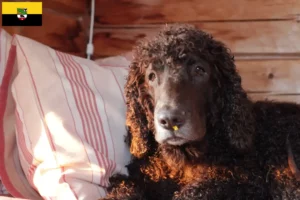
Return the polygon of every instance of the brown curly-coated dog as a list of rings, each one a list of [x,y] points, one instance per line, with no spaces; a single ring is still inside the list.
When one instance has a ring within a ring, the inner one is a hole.
[[[134,200],[205,199],[220,200],[231,199],[235,200],[258,199],[300,199],[300,185],[298,168],[300,164],[300,106],[292,103],[279,103],[268,101],[253,102],[248,97],[241,85],[241,77],[237,72],[233,57],[223,43],[215,40],[208,34],[189,25],[173,25],[167,27],[151,40],[145,40],[136,47],[125,90],[127,102],[127,124],[129,132],[128,142],[133,157],[131,162],[128,166],[129,176],[117,175],[110,179],[111,183],[106,199]]]

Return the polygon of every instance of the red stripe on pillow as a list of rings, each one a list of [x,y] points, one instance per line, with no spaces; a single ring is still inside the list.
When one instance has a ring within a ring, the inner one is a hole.
[[[104,186],[108,186],[108,182],[107,173],[109,168],[111,164],[107,158],[108,153],[108,149],[105,134],[103,128],[103,124],[102,119],[98,110],[97,106],[95,93],[91,89],[89,85],[84,71],[82,68],[70,55],[64,54],[60,52],[56,52],[57,57],[58,57],[61,64],[62,64],[65,75],[71,86],[74,97],[75,102],[80,115],[82,125],[83,125],[85,139],[94,149],[98,164],[106,169],[104,172],[104,176],[100,176],[100,185]],[[102,98],[100,94],[98,95]]]
[[[60,77],[61,84],[63,87],[65,98],[66,101],[69,109],[70,113],[73,113],[71,111],[71,107],[69,101],[67,99],[67,95],[62,79],[65,77],[61,77],[57,68],[58,68],[57,64],[51,54],[49,50],[50,49],[47,49],[50,57],[53,62],[54,65],[58,76]],[[84,149],[86,156],[87,160],[88,158],[89,165],[91,165],[91,161],[86,149],[85,147]],[[74,115],[72,114],[72,118],[73,126],[76,127],[75,122]],[[84,143],[82,139],[78,133],[77,134],[77,135],[81,142],[84,148]],[[94,172],[95,171],[91,170],[91,183],[93,180]],[[77,100],[75,97],[75,101]],[[76,103],[77,105],[77,102]]]
[[[5,167],[4,158],[5,145],[4,140],[4,116],[7,104],[7,99],[9,90],[9,86],[11,79],[13,71],[13,67],[15,62],[16,54],[16,46],[12,45],[9,52],[9,56],[6,65],[5,71],[0,88],[0,174],[2,181],[4,184],[6,188],[14,197],[23,198],[24,198],[14,186],[9,178]]]
[[[99,112],[97,108],[96,98],[95,94],[91,89],[88,84],[87,79],[83,70],[79,63],[74,60],[69,54],[68,56],[70,59],[72,64],[74,64],[80,72],[83,77],[83,81],[87,88],[86,88],[89,92],[91,96],[92,104],[91,102],[92,108],[89,110],[92,111],[96,124],[96,126],[98,129],[100,124],[101,131],[98,131],[100,137],[100,141],[104,142],[103,145],[104,146],[103,149],[99,149],[105,154],[103,155],[108,156],[108,149],[106,141],[107,141],[104,130],[103,125],[102,119]],[[102,100],[103,102],[103,99],[101,95],[99,94]]]
[[[36,84],[34,78],[32,74],[31,67],[28,60],[26,55],[17,37],[16,40],[25,59],[29,74],[30,77],[33,85],[33,89],[36,95],[38,106],[42,116],[43,116],[43,119],[44,119],[45,114],[42,106],[41,101],[39,97]],[[43,120],[42,119],[43,126],[44,124],[45,132],[46,134],[50,145],[53,153],[57,152],[56,151],[55,143],[54,142],[52,138],[51,133],[48,126],[47,127],[47,123]],[[57,164],[59,165],[61,170],[62,170],[63,178],[64,182],[67,183],[65,179],[65,174],[63,171],[62,165],[61,167],[56,159]],[[71,188],[72,191],[74,196],[78,199],[77,195],[73,189]]]
[[[29,183],[30,181],[31,186],[35,188],[37,191],[37,189],[33,182],[33,176],[35,171],[37,167],[33,162],[33,157],[31,153],[29,151],[26,145],[24,132],[23,127],[24,124],[23,123],[17,110],[15,111],[16,121],[16,127],[17,131],[18,145],[21,151],[25,158],[27,163],[29,164],[29,168],[27,173],[25,173],[27,176]],[[31,146],[30,149],[32,149]]]

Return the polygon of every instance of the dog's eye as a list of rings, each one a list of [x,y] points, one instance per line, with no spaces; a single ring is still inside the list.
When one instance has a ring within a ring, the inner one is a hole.
[[[198,66],[196,66],[195,69],[195,73],[198,75],[202,75],[206,72],[205,71],[202,67]]]
[[[150,73],[148,77],[148,78],[150,81],[154,81],[156,77],[155,73]]]

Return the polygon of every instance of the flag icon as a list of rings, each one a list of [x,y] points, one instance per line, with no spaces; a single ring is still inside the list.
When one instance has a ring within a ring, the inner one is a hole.
[[[42,2],[2,2],[2,26],[42,26]]]
[[[18,19],[23,21],[24,20],[27,18],[27,8],[17,8],[17,15]]]

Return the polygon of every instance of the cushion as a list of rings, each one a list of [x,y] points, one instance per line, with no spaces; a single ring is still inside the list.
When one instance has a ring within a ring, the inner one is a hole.
[[[1,81],[0,96],[1,100],[0,109],[0,173],[2,181],[9,193],[18,198],[37,199],[97,199],[105,196],[107,187],[109,183],[109,177],[116,173],[128,174],[125,165],[130,161],[130,153],[124,142],[124,138],[126,134],[125,123],[125,114],[126,108],[123,90],[128,70],[129,61],[115,62],[105,60],[102,65],[92,61],[57,51],[49,47],[25,37],[14,35],[4,49],[1,45]],[[2,28],[1,35],[7,34]]]

